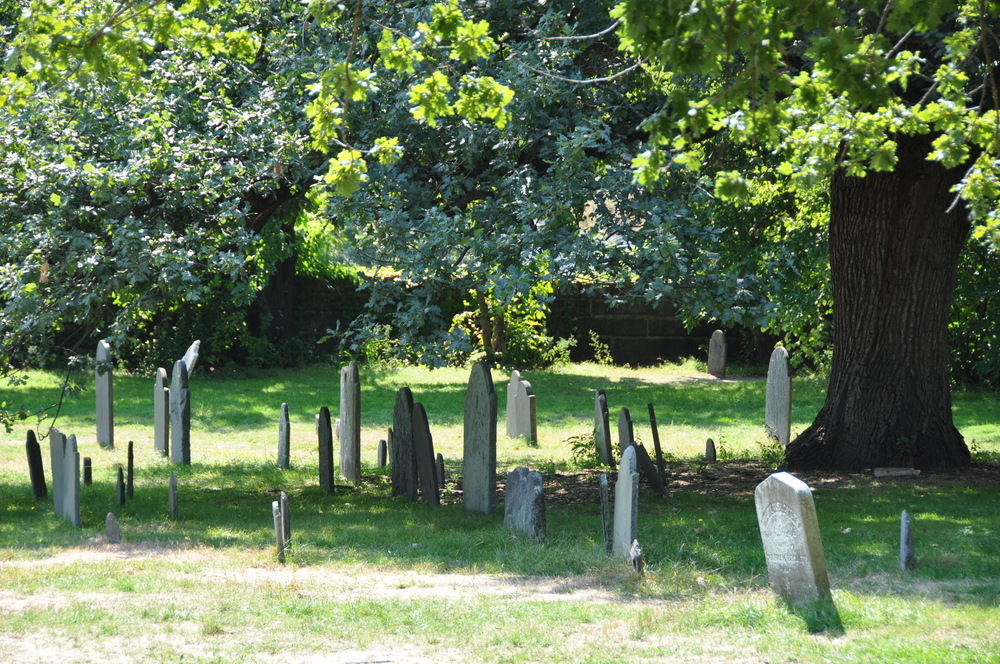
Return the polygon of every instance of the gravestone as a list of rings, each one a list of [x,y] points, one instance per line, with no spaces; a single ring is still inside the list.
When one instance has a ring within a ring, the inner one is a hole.
[[[280,563],[285,563],[285,544],[284,529],[280,504],[279,501],[272,501],[272,513],[276,542],[277,554],[277,558]]]
[[[634,443],[634,430],[629,411],[627,407],[621,407],[618,423],[618,428],[619,450],[622,452]]]
[[[189,347],[182,358],[183,361],[187,370],[187,374],[189,378],[193,373],[199,356],[200,344],[200,340],[195,340]]]
[[[640,575],[644,574],[644,563],[642,550],[637,540],[634,540],[629,551],[628,557],[635,571]]]
[[[793,607],[806,608],[815,605],[833,604],[812,492],[806,484],[789,473],[781,472],[770,475],[755,488],[755,503],[770,583],[775,593]]]
[[[76,527],[80,527],[80,458],[75,435],[54,437],[50,432],[50,443],[58,448],[56,452],[60,458],[58,468],[60,479],[58,483],[59,489],[58,493],[54,490],[55,502],[55,512]],[[55,479],[56,464],[53,464],[53,474]],[[57,485],[54,478],[54,489]]]
[[[603,534],[606,553],[611,554],[613,545],[613,536],[610,506],[610,500],[608,482],[606,473],[601,472],[599,476],[599,483],[602,517]]]
[[[529,381],[522,380],[519,371],[515,370],[511,372],[511,377],[507,392],[507,437],[525,439],[529,445],[538,445],[535,397]]]
[[[98,342],[96,353],[95,385],[96,405],[96,425],[97,441],[102,449],[114,449],[114,433],[113,378],[110,347],[105,339]]]
[[[899,560],[899,565],[901,570],[913,570],[916,566],[916,561],[912,538],[911,521],[910,517],[907,511],[903,510],[901,514],[900,537]]]
[[[436,506],[440,504],[439,498],[435,456],[432,438],[425,409],[421,403],[414,403],[412,414],[412,437],[414,454],[416,458],[417,478],[420,488],[421,498],[429,505]]]
[[[790,439],[790,427],[792,404],[792,388],[789,364],[789,357],[786,349],[782,347],[776,347],[772,353],[769,364],[767,375],[765,406],[765,430],[768,437],[777,441],[783,445],[788,446]]]
[[[464,402],[463,473],[463,502],[468,511],[489,514],[495,510],[497,498],[496,481],[497,431],[497,397],[490,371],[485,362],[477,362],[472,368]]]
[[[602,389],[598,389],[595,394],[595,436],[597,447],[597,452],[602,462],[606,465],[611,465],[613,461],[612,445],[606,392]]]
[[[83,482],[85,486],[90,486],[92,483],[92,461],[90,457],[84,457],[82,461],[83,461]]]
[[[322,490],[329,494],[334,493],[333,434],[332,430],[331,417],[328,407],[323,406],[317,416],[317,426],[319,461],[319,479]]]
[[[657,494],[665,497],[668,493],[666,487],[663,482],[646,449],[640,443],[636,442],[632,445],[635,449],[637,463],[640,473],[652,487]]]
[[[546,536],[545,504],[542,474],[521,466],[511,471],[507,478],[504,493],[505,497],[504,524],[507,529],[516,534],[538,540],[544,540]]]
[[[290,505],[289,499],[286,493],[282,491],[279,496],[279,505],[281,510],[284,539],[287,545],[291,540],[291,528]]]
[[[397,393],[393,414],[393,426],[389,449],[391,470],[392,494],[407,496],[410,501],[417,501],[417,470],[413,439],[413,413],[414,405],[412,393],[409,387],[402,387]]]
[[[705,457],[705,461],[708,463],[715,463],[717,460],[717,452],[715,444],[713,439],[709,438],[706,442]]]
[[[167,372],[164,368],[157,368],[154,384],[153,398],[154,450],[165,457],[168,453],[169,445],[170,402]]]
[[[126,496],[130,499],[134,497],[134,443],[130,440],[128,443],[127,458],[126,489]]]
[[[377,455],[377,468],[384,468],[387,464],[387,454],[388,450],[387,441],[384,439],[380,439],[378,444]]]
[[[47,489],[44,474],[43,462],[39,443],[33,430],[27,430],[26,441],[25,445],[30,481],[32,486],[33,496],[35,500],[41,500],[47,498]]]
[[[116,488],[117,502],[119,506],[124,506],[126,502],[126,488],[123,468],[119,465],[117,469],[117,481]]]
[[[54,508],[56,513],[62,515],[61,511],[63,502],[63,491],[65,476],[63,469],[66,441],[66,436],[54,428],[51,428],[49,433],[50,453],[50,464],[52,476],[53,492],[52,490]]]
[[[639,480],[635,450],[634,446],[629,446],[623,451],[615,487],[613,531],[613,552],[628,559],[632,543],[637,537],[637,523]]]
[[[282,403],[280,409],[278,433],[277,465],[279,469],[288,469],[290,465],[290,430],[289,411],[287,403]]]
[[[187,366],[183,360],[178,360],[174,366],[170,391],[170,451],[172,463],[191,465],[190,436],[190,425],[191,409]]]
[[[340,449],[340,474],[349,481],[356,482],[361,480],[360,465],[361,407],[361,395],[359,374],[356,362],[352,360],[347,367],[341,368],[340,393],[340,406],[338,434]]]
[[[726,372],[726,344],[724,334],[722,330],[715,330],[710,338],[708,353],[708,373],[718,378],[725,378]]]
[[[649,416],[652,435],[654,445],[655,459],[657,469],[662,483],[666,488],[666,477],[665,464],[662,452],[656,419],[654,405],[653,403],[648,403],[647,408]]]
[[[439,489],[443,489],[445,486],[445,467],[443,453],[437,453],[435,466],[437,482]]]
[[[179,514],[179,498],[176,474],[171,474],[169,482],[168,503],[169,511],[172,518],[178,518]]]
[[[106,517],[106,521],[105,538],[108,543],[117,544],[121,544],[121,536],[120,527],[114,514],[114,513],[109,512]]]

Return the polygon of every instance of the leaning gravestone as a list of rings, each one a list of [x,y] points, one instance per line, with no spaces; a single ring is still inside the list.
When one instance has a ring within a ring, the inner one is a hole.
[[[806,484],[789,473],[782,472],[771,475],[755,488],[755,503],[770,583],[776,594],[793,607],[806,609],[833,606],[826,566],[812,493]]]
[[[282,402],[280,409],[278,435],[277,465],[279,469],[288,469],[290,465],[290,430],[289,411],[287,403]]]
[[[497,397],[489,367],[483,362],[477,362],[472,368],[464,401],[463,500],[467,510],[487,514],[492,513],[496,506],[497,404]]]
[[[610,427],[609,422],[609,415],[606,392],[602,389],[598,389],[595,394],[595,435],[598,454],[601,460],[605,465],[609,465],[613,462],[613,458]]]
[[[393,414],[393,424],[390,448],[390,456],[392,495],[406,495],[411,502],[417,500],[417,473],[413,439],[413,416],[414,404],[411,389],[403,386],[397,393]]]
[[[632,543],[637,539],[637,523],[639,480],[635,450],[634,446],[629,446],[623,451],[615,487],[613,531],[613,552],[629,560]]]
[[[656,493],[662,496],[667,496],[668,492],[663,480],[644,446],[637,442],[633,442],[633,446],[636,454],[637,465],[641,474],[653,488]]]
[[[537,424],[535,399],[530,382],[521,379],[519,371],[513,370],[511,376],[507,391],[507,437],[525,439],[529,445],[538,445]]]
[[[193,373],[199,356],[200,346],[200,340],[195,340],[189,347],[182,358],[186,366],[189,378]]]
[[[340,473],[345,479],[355,482],[361,480],[360,465],[361,403],[361,395],[359,374],[356,362],[352,360],[347,367],[341,369],[339,426],[338,430],[340,450]]]
[[[114,449],[114,420],[113,375],[112,371],[110,347],[105,339],[98,342],[96,353],[96,374],[95,383],[96,405],[96,425],[97,441],[102,449]]]
[[[328,407],[323,406],[317,416],[317,426],[319,461],[319,479],[322,490],[329,494],[334,492],[333,434],[332,430],[331,417]]]
[[[182,360],[178,360],[174,366],[170,391],[170,426],[171,440],[170,445],[171,461],[178,464],[191,465],[190,438],[190,421],[191,411],[187,364]]]
[[[153,394],[154,450],[164,456],[168,455],[169,444],[170,399],[167,374],[165,368],[157,368]]]
[[[708,355],[708,373],[718,378],[725,378],[726,372],[726,344],[724,334],[722,330],[717,330],[710,336]]]
[[[790,438],[790,425],[792,405],[792,387],[789,366],[789,357],[786,349],[778,346],[771,354],[767,376],[765,406],[765,430],[768,437],[777,441],[783,445],[788,446]]]
[[[634,430],[629,411],[627,407],[621,407],[618,426],[619,449],[622,452],[634,443]]]
[[[505,497],[504,524],[507,529],[516,534],[538,540],[544,540],[546,536],[546,524],[543,479],[540,473],[521,466],[511,471],[506,481],[504,493]]]
[[[440,504],[438,489],[436,462],[431,434],[425,409],[421,403],[414,403],[412,414],[412,435],[414,455],[416,459],[417,479],[420,488],[421,498],[430,505],[435,506]]]
[[[28,430],[27,433],[25,446],[30,478],[34,500],[41,500],[47,498],[47,491],[44,474],[43,463],[40,446],[33,430]]]

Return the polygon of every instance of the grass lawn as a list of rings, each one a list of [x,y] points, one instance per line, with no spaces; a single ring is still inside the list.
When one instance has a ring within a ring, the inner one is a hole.
[[[78,438],[81,455],[93,458],[94,484],[83,487],[80,530],[56,517],[50,502],[33,501],[24,452],[26,429],[48,430],[31,421],[0,437],[0,662],[650,662],[1000,662],[1000,470],[987,463],[960,473],[930,473],[915,479],[877,480],[866,474],[801,474],[813,489],[842,632],[811,634],[802,619],[780,606],[769,589],[753,503],[752,488],[770,472],[774,449],[763,442],[764,382],[750,377],[717,382],[690,363],[638,370],[582,364],[524,374],[537,398],[538,447],[505,437],[506,373],[493,372],[500,408],[498,463],[500,477],[519,464],[546,475],[548,540],[543,544],[512,536],[503,529],[502,504],[495,515],[469,514],[460,500],[463,400],[468,370],[362,370],[362,481],[354,485],[341,479],[333,496],[319,491],[314,417],[322,405],[338,410],[339,366],[218,377],[199,367],[192,379],[192,466],[176,467],[152,450],[152,377],[115,376],[116,449],[100,450],[96,442],[93,389],[66,400],[55,427]],[[594,389],[607,390],[613,433],[621,406],[632,412],[636,435],[652,451],[646,403],[654,404],[671,483],[668,499],[642,487],[638,532],[646,560],[645,576],[604,553],[596,470],[574,459],[573,445],[593,430]],[[395,393],[403,385],[426,407],[436,450],[445,456],[447,480],[439,508],[391,497],[387,469],[376,468],[377,444],[390,426]],[[1000,460],[1000,398],[990,392],[956,392],[954,418],[980,461]],[[3,388],[0,401],[36,406],[57,400],[61,376],[35,372],[27,385]],[[793,435],[807,427],[823,402],[823,380],[802,376],[794,384]],[[270,504],[281,490],[291,498],[293,542],[284,565],[276,561]],[[913,518],[918,567],[910,573],[898,570],[899,514],[905,508]],[[115,482],[129,439],[136,445],[135,498],[117,505]],[[282,401],[290,405],[292,440],[291,469],[277,470],[277,418]],[[124,535],[121,546],[103,541],[106,513],[115,512]],[[179,476],[180,517],[169,516],[166,488],[171,472]],[[718,444],[721,462],[710,466],[701,460],[709,436]],[[48,440],[40,441],[48,477]]]

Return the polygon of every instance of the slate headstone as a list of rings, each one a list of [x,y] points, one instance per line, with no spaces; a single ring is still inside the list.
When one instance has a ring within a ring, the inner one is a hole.
[[[329,407],[323,406],[317,417],[317,425],[319,460],[319,479],[321,489],[329,494],[334,493],[333,432]]]
[[[611,554],[613,547],[613,536],[610,505],[609,487],[606,473],[600,473],[599,478],[599,483],[602,517],[603,534],[606,553]]]
[[[477,362],[472,368],[464,402],[463,472],[462,476],[464,505],[468,511],[488,514],[494,511],[497,500],[496,477],[497,437],[497,397],[489,367],[485,362]]]
[[[187,366],[183,360],[179,360],[174,364],[170,394],[170,431],[171,437],[170,446],[171,462],[178,464],[191,465],[190,430],[191,409]]]
[[[916,566],[916,560],[912,538],[911,519],[907,511],[903,510],[901,514],[900,537],[899,560],[899,565],[901,570],[913,570]]]
[[[127,458],[126,487],[126,496],[130,499],[134,497],[134,442],[130,440],[128,443]]]
[[[35,500],[41,500],[47,498],[47,490],[44,473],[43,463],[40,446],[33,430],[27,430],[26,441],[25,445],[30,481],[32,486],[33,496]]]
[[[652,487],[654,492],[662,496],[667,496],[667,490],[656,468],[644,446],[637,442],[632,445],[635,449],[637,464],[641,474]]]
[[[117,544],[121,544],[121,534],[120,527],[114,513],[109,512],[106,517],[105,528],[105,538],[108,543]]]
[[[710,337],[708,353],[708,373],[718,378],[725,378],[726,374],[726,345],[725,336],[722,330],[715,330]]]
[[[169,438],[170,404],[167,371],[163,368],[157,368],[154,384],[153,393],[154,450],[165,457],[169,453]]]
[[[377,468],[384,468],[387,464],[388,447],[386,439],[380,439],[378,444],[377,455]]]
[[[611,465],[613,461],[612,442],[609,421],[609,414],[606,391],[602,389],[598,389],[595,394],[595,436],[597,448],[597,452],[602,462],[606,465]]]
[[[655,413],[654,404],[648,402],[647,407],[650,420],[651,432],[654,445],[655,459],[656,465],[661,481],[665,488],[667,483],[666,478],[665,464],[663,456]]]
[[[288,469],[290,465],[290,428],[289,411],[287,403],[282,402],[280,409],[278,431],[277,465],[279,469]]]
[[[62,514],[63,495],[63,491],[65,476],[63,469],[66,441],[66,436],[56,429],[51,427],[49,434],[50,452],[50,464],[52,476],[53,493],[53,501],[55,512],[60,515]]]
[[[618,428],[619,450],[622,452],[634,443],[634,431],[632,422],[629,411],[627,407],[621,407],[618,423]]]
[[[507,529],[516,534],[538,540],[544,540],[546,536],[546,523],[543,481],[542,474],[521,466],[511,471],[507,478],[504,493],[505,497],[504,524]]]
[[[357,363],[352,360],[347,367],[341,368],[339,426],[338,430],[340,450],[340,474],[349,481],[356,482],[361,479],[360,465],[361,407],[361,394],[360,381]]]
[[[106,340],[102,340],[97,343],[96,355],[95,384],[96,406],[96,425],[97,441],[102,449],[114,449],[114,417],[113,376],[110,347]]]
[[[790,435],[792,404],[792,386],[790,372],[788,351],[782,347],[776,347],[772,353],[767,374],[765,405],[765,430],[768,437],[777,441],[783,445],[788,446],[790,439]]]
[[[397,393],[393,414],[393,425],[389,451],[390,455],[392,494],[405,496],[412,501],[417,500],[417,470],[413,439],[413,417],[414,403],[412,393],[409,387],[402,387]]]
[[[440,504],[439,498],[435,456],[432,438],[425,409],[422,403],[414,403],[412,414],[412,437],[414,454],[416,458],[417,478],[420,488],[421,497],[428,505],[436,506]]]
[[[126,488],[124,474],[124,469],[119,465],[117,469],[117,481],[116,488],[117,502],[119,506],[124,506],[126,502]]]
[[[445,486],[445,467],[443,454],[439,453],[436,454],[435,465],[436,479],[439,489],[443,489]]]
[[[92,461],[90,457],[83,457],[82,464],[83,462],[83,484],[86,486],[91,486],[93,477],[92,474]]]
[[[637,538],[639,479],[635,449],[633,445],[623,451],[615,487],[613,534],[613,552],[628,559],[632,543]]]
[[[189,378],[193,373],[198,360],[200,349],[200,340],[195,340],[189,347],[182,358],[183,361],[187,370],[187,374]]]
[[[716,463],[717,459],[717,452],[715,444],[713,439],[709,438],[706,442],[705,457],[705,461],[708,463]]]

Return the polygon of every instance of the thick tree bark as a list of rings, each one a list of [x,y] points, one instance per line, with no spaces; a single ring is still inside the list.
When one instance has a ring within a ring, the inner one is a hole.
[[[786,450],[789,468],[851,470],[879,466],[911,466],[924,469],[953,468],[971,463],[969,451],[952,420],[947,338],[951,299],[960,255],[970,226],[963,207],[951,205],[955,194],[950,190],[963,173],[926,160],[931,138],[899,136],[899,164],[893,172],[872,173],[863,178],[835,175],[831,191],[830,254],[834,309],[834,355],[826,402],[814,421]]]

